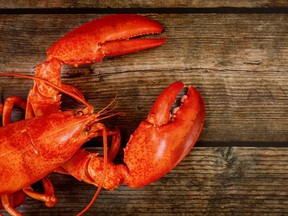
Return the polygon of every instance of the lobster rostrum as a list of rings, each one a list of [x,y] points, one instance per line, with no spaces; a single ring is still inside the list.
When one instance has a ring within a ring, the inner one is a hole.
[[[109,130],[100,120],[122,113],[113,113],[112,102],[106,107],[95,113],[93,107],[86,102],[81,92],[75,87],[61,83],[60,74],[62,64],[68,64],[76,66],[102,60],[103,56],[114,56],[159,46],[164,43],[166,39],[128,39],[132,37],[148,34],[160,34],[163,29],[159,24],[145,17],[136,15],[113,15],[94,20],[79,27],[67,34],[50,47],[47,52],[47,61],[37,66],[34,79],[34,85],[28,95],[27,102],[16,96],[10,96],[0,108],[0,112],[3,112],[3,126],[0,130],[0,172],[5,174],[0,177],[0,194],[3,207],[12,215],[20,215],[15,207],[23,202],[25,194],[42,201],[48,206],[54,206],[57,200],[55,196],[53,187],[46,175],[54,171],[71,175],[80,180],[98,186],[98,190],[91,202],[80,214],[85,212],[99,194],[101,187],[112,190],[123,183],[134,188],[149,184],[160,178],[176,166],[189,152],[194,145],[200,134],[203,127],[205,116],[205,110],[202,98],[195,88],[189,86],[187,95],[182,98],[180,107],[176,108],[171,115],[170,110],[179,92],[185,85],[179,81],[170,85],[158,98],[154,104],[146,120],[143,121],[132,135],[124,150],[124,165],[115,165],[112,161],[120,148],[120,130]],[[104,157],[99,157],[97,153],[90,153],[80,147],[86,142],[95,136],[103,136],[104,152]],[[81,110],[60,112],[61,92],[69,95],[86,106]],[[10,124],[11,113],[14,103],[26,110],[25,120]],[[41,179],[45,190],[44,194],[34,192],[30,185]],[[107,138],[112,135],[112,143],[108,153],[107,144]]]

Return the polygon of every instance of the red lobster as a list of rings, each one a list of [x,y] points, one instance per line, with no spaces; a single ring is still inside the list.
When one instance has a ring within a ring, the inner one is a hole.
[[[3,113],[3,126],[0,130],[0,194],[3,207],[10,215],[22,215],[14,208],[23,202],[25,194],[42,201],[48,206],[54,206],[57,200],[55,196],[53,187],[47,176],[51,172],[55,171],[72,175],[79,180],[98,186],[98,190],[91,202],[80,214],[84,213],[94,201],[102,187],[112,190],[123,183],[135,188],[150,184],[163,176],[172,169],[187,155],[194,145],[200,134],[204,124],[205,110],[203,99],[196,89],[190,86],[187,95],[182,99],[181,106],[175,110],[171,116],[170,110],[179,92],[185,85],[180,82],[175,82],[162,92],[154,104],[146,120],[142,122],[130,138],[124,150],[124,165],[116,165],[111,162],[120,148],[120,135],[118,130],[109,130],[100,120],[122,113],[109,114],[114,110],[109,108],[113,102],[95,114],[93,107],[86,102],[81,92],[73,86],[62,84],[60,78],[60,71],[62,64],[70,64],[76,66],[97,61],[101,61],[104,56],[114,56],[150,48],[162,45],[167,39],[137,39],[129,40],[129,38],[146,34],[160,34],[163,29],[159,24],[145,17],[137,15],[112,15],[91,21],[75,29],[56,42],[47,52],[48,60],[36,68],[33,87],[29,92],[27,103],[17,96],[12,96],[6,99],[4,105],[0,107]],[[98,157],[96,153],[90,153],[80,148],[84,143],[96,136],[103,136],[104,150],[104,158]],[[61,92],[66,93],[86,106],[85,108],[74,111],[60,112]],[[26,110],[25,120],[10,124],[11,113],[14,103]],[[44,195],[34,191],[30,186],[34,183],[41,179],[45,190]],[[107,145],[107,138],[110,134],[112,138],[112,143],[108,154]]]

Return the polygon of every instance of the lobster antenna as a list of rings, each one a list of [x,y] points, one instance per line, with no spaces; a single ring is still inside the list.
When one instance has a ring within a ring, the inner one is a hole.
[[[107,105],[99,111],[97,113],[101,114],[105,114],[111,112],[106,110],[111,106],[112,106],[112,104],[116,101],[117,97],[117,94],[112,101]],[[112,111],[117,107],[118,103],[117,103],[113,106],[115,107],[112,107],[111,111]]]
[[[125,113],[123,112],[119,112],[111,114],[108,114],[112,112],[117,108],[118,104],[117,102],[115,103],[113,107],[108,110],[109,107],[113,105],[113,104],[117,98],[117,94],[112,101],[107,105],[99,111],[97,113],[97,117],[98,115],[101,116],[105,116],[100,118],[98,117],[99,120],[101,120],[112,117],[118,115],[125,116]]]
[[[83,99],[76,95],[64,89],[57,85],[39,77],[36,77],[27,75],[12,73],[0,73],[0,76],[5,77],[16,77],[28,79],[31,79],[35,81],[39,81],[43,82],[48,85],[52,87],[69,96],[74,99],[93,110],[94,108],[87,102]]]
[[[107,136],[107,132],[105,128],[103,128],[103,137],[104,155],[104,162],[103,167],[104,165],[103,174],[102,180],[95,193],[93,197],[86,207],[79,213],[78,212],[77,216],[82,216],[85,212],[89,210],[89,208],[93,205],[95,201],[98,197],[103,186],[107,175],[108,157],[108,151]]]

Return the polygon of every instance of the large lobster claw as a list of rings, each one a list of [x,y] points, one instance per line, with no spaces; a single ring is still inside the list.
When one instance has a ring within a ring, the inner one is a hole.
[[[147,185],[157,180],[173,169],[191,150],[198,138],[203,128],[205,117],[205,108],[203,100],[201,96],[197,90],[190,85],[187,95],[183,96],[181,102],[181,107],[174,109],[172,116],[170,110],[179,92],[185,85],[181,82],[175,82],[162,92],[152,107],[147,119],[141,122],[139,126],[131,136],[124,151],[124,161],[126,166],[121,164],[115,165],[111,160],[106,164],[107,174],[105,181],[102,183],[102,176],[104,172],[104,159],[96,154],[92,154],[84,150],[81,150],[62,166],[65,172],[69,173],[79,180],[99,186],[100,185],[107,189],[111,190],[123,183],[127,184],[130,187],[135,188]]]
[[[125,178],[124,183],[131,187],[137,188],[151,183],[159,179],[171,170],[190,152],[201,132],[204,124],[205,114],[205,108],[203,100],[201,96],[193,86],[189,86],[187,96],[182,97],[182,103],[179,109],[171,116],[170,111],[171,107],[175,100],[178,93],[184,86],[184,84],[180,82],[175,82],[168,87],[158,98],[152,108],[148,116],[147,120],[142,122],[131,137],[125,149],[124,160],[127,166],[129,175]]]
[[[141,38],[130,40],[128,39],[150,34],[159,34],[163,31],[163,27],[154,21],[143,16],[132,14],[119,14],[102,17],[91,21],[73,30],[61,38],[50,47],[47,52],[47,59],[57,58],[67,64],[78,66],[78,65],[101,61],[104,56],[115,56],[160,46],[166,41],[166,38],[157,39]]]

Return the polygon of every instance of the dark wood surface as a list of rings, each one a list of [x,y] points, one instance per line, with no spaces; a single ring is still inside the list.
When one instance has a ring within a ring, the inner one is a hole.
[[[288,16],[288,1],[170,1],[130,1],[70,1],[40,1],[28,1],[0,2],[0,71],[11,72],[33,75],[35,65],[45,60],[45,52],[53,42],[72,29],[88,21],[108,13],[127,12],[133,13],[133,9],[160,23],[165,29],[163,36],[167,37],[167,43],[159,48],[114,58],[107,58],[102,62],[76,68],[65,66],[61,75],[63,82],[75,85],[83,92],[87,100],[99,110],[117,95],[118,110],[125,112],[126,116],[109,119],[106,124],[119,126],[123,139],[123,148],[131,134],[145,117],[158,94],[171,83],[178,80],[196,87],[202,95],[206,105],[207,117],[204,129],[196,146],[179,166],[157,182],[140,189],[130,189],[126,186],[122,186],[112,192],[103,190],[100,196],[87,215],[223,215],[288,215],[288,172],[287,168],[288,152]],[[19,209],[26,215],[75,215],[89,202],[96,188],[77,181],[70,177],[57,174],[51,175],[59,201],[55,208],[49,209],[39,202],[29,198]],[[30,80],[0,78],[0,91],[2,100],[10,95],[19,95],[25,98],[32,84]],[[63,108],[74,108],[78,105],[64,97]],[[21,112],[15,109],[14,120],[21,118]]]

